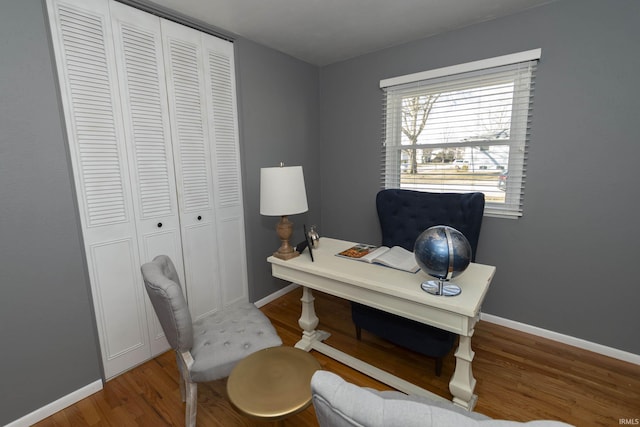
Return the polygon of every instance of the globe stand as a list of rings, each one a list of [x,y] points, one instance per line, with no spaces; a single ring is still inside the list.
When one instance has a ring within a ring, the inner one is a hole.
[[[461,288],[457,285],[449,283],[445,284],[446,280],[438,279],[440,280],[431,280],[423,282],[421,285],[422,290],[431,294],[438,296],[458,296],[461,292]]]
[[[423,272],[436,279],[423,282],[420,286],[424,291],[437,296],[458,296],[461,292],[461,288],[457,285],[450,283],[449,280],[462,273],[468,266],[472,257],[471,247],[467,239],[460,231],[448,226],[441,225],[431,227],[421,233],[414,244],[414,255],[416,262]]]

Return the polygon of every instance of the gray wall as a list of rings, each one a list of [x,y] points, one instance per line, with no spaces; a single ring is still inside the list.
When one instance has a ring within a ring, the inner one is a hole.
[[[99,357],[82,248],[78,217],[74,199],[48,42],[41,0],[2,1],[0,16],[0,146],[0,316],[0,397],[0,425],[4,425],[86,385],[100,379]]]
[[[484,312],[639,354],[640,291],[634,262],[640,254],[640,227],[637,220],[640,146],[638,142],[639,94],[637,81],[640,59],[638,54],[640,1],[561,0],[517,15],[476,25],[424,40],[381,51],[320,69],[322,234],[358,241],[379,242],[379,229],[374,210],[374,197],[379,188],[381,124],[381,79],[536,48],[543,48],[537,76],[525,202],[523,218],[517,220],[484,218],[477,261],[497,266],[497,273],[483,308]]]
[[[290,220],[294,222],[294,234],[290,243],[295,244],[303,239],[302,224],[320,224],[320,186],[318,98],[318,68],[245,39],[235,41],[241,147],[243,155],[243,182],[249,280],[250,284],[250,300],[255,301],[282,288],[286,283],[271,276],[270,266],[265,259],[281,246],[275,230],[279,217],[262,217],[259,212],[260,168],[278,166],[282,160],[287,166],[303,165],[309,209],[308,213],[290,216]]]

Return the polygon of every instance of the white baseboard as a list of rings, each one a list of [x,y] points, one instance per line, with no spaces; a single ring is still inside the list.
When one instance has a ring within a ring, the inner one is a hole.
[[[620,360],[635,364],[640,366],[640,355],[628,352],[559,333],[489,314],[481,313],[481,319],[485,321],[545,338],[590,351]],[[271,294],[255,303],[257,307],[261,307],[300,286],[292,282],[291,284],[272,294]]]
[[[613,348],[574,337],[562,334],[526,324],[492,315],[481,312],[481,320],[496,324],[537,336],[545,338],[583,349],[617,359],[638,365],[640,365],[640,355]]]
[[[102,380],[97,380],[69,394],[34,411],[6,425],[5,427],[28,427],[52,415],[57,412],[66,408],[91,395],[103,389],[103,384]]]
[[[253,303],[259,308],[296,289],[300,285],[292,283],[287,286],[261,299]]]

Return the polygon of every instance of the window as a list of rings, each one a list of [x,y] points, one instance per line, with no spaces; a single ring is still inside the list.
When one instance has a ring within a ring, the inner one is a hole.
[[[436,192],[484,192],[486,201],[485,214],[492,216],[517,217],[522,215],[522,209],[535,70],[541,51],[540,49],[383,80],[379,83],[385,94],[383,125],[383,156],[382,179],[384,188],[400,188]]]

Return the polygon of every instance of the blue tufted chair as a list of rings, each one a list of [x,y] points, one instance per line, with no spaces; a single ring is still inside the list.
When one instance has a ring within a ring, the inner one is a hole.
[[[237,362],[248,355],[264,348],[280,346],[282,342],[269,320],[255,305],[248,302],[226,308],[193,322],[173,263],[168,256],[160,255],[141,267],[145,287],[169,344],[175,350],[180,374],[180,386],[183,401],[186,401],[185,426],[190,427],[195,426],[197,407],[197,383],[211,381],[228,376]]]
[[[472,262],[475,258],[484,209],[484,193],[432,193],[398,189],[388,189],[379,192],[375,200],[382,234],[382,245],[390,247],[399,246],[411,251],[418,236],[427,228],[437,225],[448,225],[463,233],[470,243],[472,250]],[[361,330],[364,329],[396,344],[436,359],[435,371],[437,376],[441,375],[443,357],[449,353],[455,344],[456,338],[455,334],[360,304],[352,302],[352,318],[355,325],[357,338],[361,340]]]

